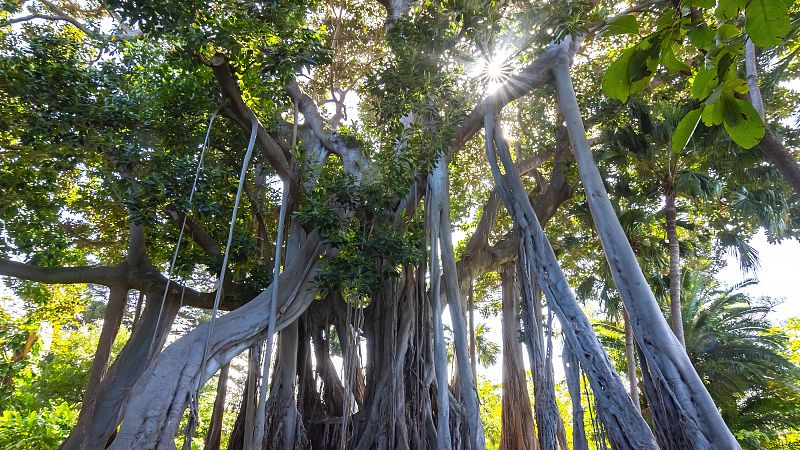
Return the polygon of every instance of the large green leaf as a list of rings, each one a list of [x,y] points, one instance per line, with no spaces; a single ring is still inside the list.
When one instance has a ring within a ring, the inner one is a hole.
[[[765,130],[764,125],[759,114],[750,103],[736,98],[731,95],[725,94],[721,100],[724,109],[723,114],[724,118],[723,125],[733,141],[743,148],[751,148],[758,144],[764,136]]]
[[[746,0],[719,0],[719,3],[715,11],[715,16],[725,19],[730,19],[734,18],[738,15],[738,11],[745,8]]]
[[[680,121],[673,134],[671,147],[674,152],[680,152],[685,147],[695,130],[699,122],[705,106],[705,105],[691,111]]]
[[[617,99],[623,102],[627,101],[628,97],[630,93],[631,85],[629,77],[631,58],[636,48],[631,48],[622,53],[609,67],[606,71],[603,79],[602,86],[603,91],[606,96]]]
[[[606,36],[622,35],[627,34],[639,34],[639,25],[634,15],[628,14],[616,18],[612,20],[606,25],[601,33]]]
[[[692,96],[702,101],[712,93],[719,83],[719,81],[716,68],[712,67],[710,68],[703,68],[698,71],[694,78],[692,85]]]
[[[780,43],[783,36],[788,32],[790,27],[789,18],[787,11],[787,3],[783,0],[751,0],[746,9],[746,30],[749,36],[755,44],[764,47],[774,46]]]

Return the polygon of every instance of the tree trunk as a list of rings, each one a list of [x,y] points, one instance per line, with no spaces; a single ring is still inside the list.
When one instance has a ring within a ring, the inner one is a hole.
[[[255,405],[257,398],[257,383],[259,375],[260,366],[260,358],[262,347],[262,343],[257,343],[248,350],[248,369],[239,410],[228,444],[228,450],[243,450],[252,448],[253,424],[255,409]]]
[[[627,374],[629,382],[629,393],[633,403],[637,410],[641,412],[641,408],[639,394],[637,373],[636,369],[637,365],[636,362],[633,335],[628,316],[627,311],[623,310],[625,330],[625,353],[627,370]]]
[[[451,231],[449,194],[445,160],[441,161],[440,181],[443,191],[439,197],[440,205],[440,228],[439,226],[444,285],[450,312],[458,375],[466,417],[465,418],[470,437],[469,448],[476,450],[485,450],[485,439],[480,414],[478,396],[476,385],[473,379],[468,348],[468,338],[466,328],[466,320],[460,295]]]
[[[525,327],[525,336],[531,367],[531,375],[534,387],[534,400],[539,447],[543,450],[557,450],[557,436],[558,409],[555,397],[555,390],[552,377],[548,376],[549,369],[545,352],[543,323],[541,309],[541,303],[535,283],[531,279],[532,275],[529,270],[523,255],[525,255],[524,243],[527,238],[523,238],[520,242],[520,257],[518,261],[518,271],[521,287],[521,293],[523,300],[523,319]]]
[[[573,351],[570,350],[565,342],[563,347],[562,360],[564,367],[566,383],[568,388],[572,409],[573,435],[573,450],[589,450],[584,425],[584,412],[582,404],[580,380],[580,369],[578,361]]]
[[[765,134],[758,146],[759,149],[765,157],[781,174],[799,197],[800,195],[800,165],[794,155],[783,144],[767,125],[764,105],[758,81],[759,77],[754,43],[748,38],[745,42],[745,62],[746,78],[749,88],[750,101],[765,123]]]
[[[204,450],[219,450],[221,442],[222,426],[227,390],[228,375],[230,364],[228,363],[220,368],[217,388],[217,392],[212,412],[209,429],[205,439]]]
[[[476,341],[476,335],[474,311],[475,307],[474,302],[474,290],[471,282],[470,285],[468,295],[468,321],[470,345],[469,347],[470,351],[470,358],[473,375],[474,380],[477,386],[478,377],[477,370]]]
[[[665,205],[666,229],[668,238],[669,256],[669,287],[671,319],[671,326],[674,334],[684,348],[685,346],[681,302],[681,266],[679,242],[676,228],[677,214],[674,189],[670,188],[666,193],[665,198]]]
[[[618,449],[657,449],[655,440],[643,417],[635,410],[623,385],[572,291],[539,222],[512,161],[505,141],[500,133],[500,126],[496,127],[492,116],[486,115],[485,124],[487,154],[495,181],[502,195],[504,202],[519,230],[521,250],[518,261],[526,267],[520,271],[534,274],[551,307],[561,322],[566,344],[578,357],[585,371],[608,423],[612,440]],[[530,316],[533,308],[529,294],[524,294],[523,300],[527,309],[526,315]],[[506,174],[501,173],[496,156],[501,156]]]
[[[534,434],[534,425],[524,369],[522,362],[522,349],[520,343],[520,333],[518,292],[515,288],[513,267],[505,266],[501,269],[502,303],[502,399],[501,432],[499,450],[539,450]]]
[[[123,286],[115,286],[110,288],[109,298],[107,304],[102,327],[91,369],[86,389],[83,397],[82,404],[91,404],[95,402],[94,395],[96,390],[100,382],[104,377],[108,367],[114,341],[118,333],[122,320],[127,302],[128,292],[128,288]]]
[[[297,358],[299,342],[298,333],[299,322],[295,320],[280,333],[278,344],[279,348],[276,360],[274,375],[269,399],[266,406],[266,427],[261,448],[291,450],[308,448],[308,444],[306,434],[295,403],[295,391],[297,376]]]
[[[581,180],[585,190],[590,210],[614,279],[632,323],[632,328],[646,358],[656,386],[661,393],[660,400],[647,398],[651,403],[663,400],[668,421],[653,423],[657,427],[667,427],[674,430],[671,444],[686,449],[725,448],[736,449],[740,447],[722,419],[720,414],[683,348],[667,324],[650,289],[611,204],[589,146],[569,72],[570,56],[564,50],[561,61],[554,66],[554,81],[560,106],[566,121]],[[567,39],[566,46],[572,41]]]
[[[162,352],[132,389],[131,401],[126,408],[122,425],[112,448],[119,449],[142,448],[174,448],[172,441],[191,393],[208,380],[221,366],[246,349],[265,338],[267,325],[269,320],[268,306],[272,293],[269,288],[241,307],[218,318],[211,339],[205,362],[203,361],[204,349],[208,333],[208,324],[203,324],[170,345]],[[278,297],[279,303],[276,330],[280,330],[296,319],[308,307],[314,296],[313,281],[317,271],[319,256],[323,250],[317,234],[313,233],[306,240],[297,258],[287,262],[286,269],[282,273]],[[200,372],[201,366],[206,366],[205,372]]]
[[[432,324],[434,343],[434,368],[436,376],[437,402],[437,420],[436,437],[437,447],[445,450],[453,448],[450,433],[450,415],[448,372],[448,359],[445,346],[441,303],[441,270],[439,258],[441,237],[440,222],[441,211],[443,207],[441,203],[443,193],[445,190],[443,185],[445,165],[443,156],[439,161],[433,175],[429,179],[428,200],[426,208],[428,227],[430,231],[430,251],[429,260],[431,287],[430,291]]]
[[[76,425],[67,439],[62,445],[61,449],[85,449],[90,450],[104,448],[109,439],[115,431],[130,397],[131,389],[148,367],[152,358],[159,350],[165,341],[180,306],[177,302],[167,300],[161,310],[162,291],[146,292],[146,303],[138,325],[106,374],[96,388],[94,402],[83,405]]]

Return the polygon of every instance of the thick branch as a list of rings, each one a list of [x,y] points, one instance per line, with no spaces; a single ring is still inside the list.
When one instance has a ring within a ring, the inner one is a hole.
[[[124,283],[124,272],[120,267],[102,266],[58,267],[41,267],[14,261],[0,259],[0,275],[12,277],[25,280],[50,284],[96,284],[108,286],[117,285]]]
[[[185,225],[185,233],[189,236],[209,255],[216,256],[221,254],[219,246],[207,232],[195,222],[177,209],[173,203],[165,207],[165,211],[172,220],[174,224],[180,228],[181,224]]]
[[[518,251],[518,234],[512,231],[507,234],[493,246],[489,244],[488,235],[482,228],[483,222],[483,217],[478,227],[466,247],[466,251],[458,262],[458,274],[461,284],[462,293],[466,290],[470,283],[478,274],[498,270],[502,265],[510,262],[515,259]],[[553,216],[561,204],[572,196],[572,188],[567,182],[564,171],[566,164],[570,157],[569,145],[557,137],[557,149],[550,182],[544,192],[532,201],[536,213],[544,227]],[[486,214],[486,207],[491,205],[484,206],[484,214]],[[498,200],[489,199],[493,202]],[[523,164],[519,167],[525,168]]]
[[[483,128],[483,119],[486,114],[494,114],[498,112],[509,103],[526,95],[534,88],[546,85],[552,81],[552,68],[558,60],[560,47],[554,46],[549,48],[541,55],[517,74],[513,76],[491,95],[482,100],[456,130],[454,141],[448,151],[448,159]],[[427,182],[427,174],[420,173],[417,177],[417,182],[409,194],[400,204],[397,210],[399,212],[406,211],[406,215],[412,213],[424,193]]]
[[[214,75],[220,84],[223,95],[230,101],[229,109],[235,119],[246,131],[250,132],[250,125],[255,114],[245,103],[242,97],[242,92],[227,58],[221,54],[216,54],[212,59],[211,64]],[[257,134],[257,143],[260,150],[282,179],[287,180],[293,178],[288,156],[271,135],[259,123]]]

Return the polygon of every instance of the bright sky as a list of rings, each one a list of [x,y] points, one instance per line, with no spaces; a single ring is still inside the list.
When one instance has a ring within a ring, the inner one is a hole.
[[[719,273],[718,280],[729,286],[750,277],[756,278],[759,282],[755,285],[749,287],[743,290],[755,297],[764,296],[784,300],[781,304],[777,305],[771,319],[778,324],[784,323],[788,318],[800,317],[800,285],[800,242],[787,240],[777,244],[769,244],[764,233],[759,233],[749,243],[759,252],[760,268],[755,274],[744,275],[738,267],[736,260],[732,257],[728,257],[728,265]]]

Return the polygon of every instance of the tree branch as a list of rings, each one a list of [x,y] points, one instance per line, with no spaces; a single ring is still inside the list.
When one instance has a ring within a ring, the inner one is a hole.
[[[172,220],[175,225],[179,228],[183,225],[185,226],[185,233],[193,239],[208,255],[217,256],[221,254],[219,246],[207,232],[195,222],[177,209],[174,204],[170,204],[165,207],[165,211]]]
[[[49,284],[95,284],[109,286],[123,284],[125,280],[124,272],[120,267],[102,266],[56,267],[42,267],[24,263],[12,261],[5,259],[0,259],[0,275],[24,280]]]
[[[226,56],[218,53],[211,59],[211,66],[214,74],[220,85],[224,97],[228,99],[230,103],[228,110],[243,129],[249,132],[253,117],[255,117],[255,113],[247,106],[242,98],[242,93],[237,80]],[[259,149],[283,180],[292,180],[292,172],[289,157],[271,135],[259,124],[256,138]]]

